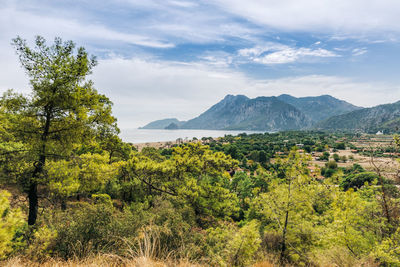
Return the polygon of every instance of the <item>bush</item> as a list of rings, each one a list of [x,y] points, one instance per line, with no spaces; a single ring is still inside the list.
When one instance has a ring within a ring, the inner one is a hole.
[[[328,161],[330,156],[330,153],[328,152],[324,152],[322,156],[318,158],[320,159],[318,160],[324,161]]]
[[[46,226],[42,226],[33,235],[33,237],[26,252],[29,258],[35,261],[41,261],[48,260],[52,257],[54,252],[53,250],[56,246],[57,238],[57,231]]]
[[[339,150],[343,150],[346,149],[345,143],[341,142],[342,143],[337,143],[335,146],[335,148]]]
[[[340,184],[340,186],[343,190],[347,190],[350,188],[352,188],[356,190],[362,187],[366,182],[369,183],[373,182],[376,179],[378,179],[378,175],[376,173],[372,172],[360,172],[362,173],[351,174],[343,178],[343,179]]]
[[[14,246],[18,244],[21,240],[20,238],[16,238],[16,234],[20,228],[24,227],[24,222],[20,210],[12,209],[9,202],[8,197],[10,197],[10,193],[6,191],[0,191],[0,260],[4,259],[12,253],[14,249]]]
[[[339,155],[335,153],[334,155],[333,153],[333,158],[335,162],[338,162],[340,159]]]
[[[337,165],[336,161],[330,161],[324,165],[329,169],[337,169],[338,165]]]
[[[76,257],[80,258],[88,256],[90,254],[103,252],[106,253],[111,252],[121,254],[126,247],[122,237],[128,238],[135,234],[139,225],[134,219],[129,212],[119,212],[115,211],[111,204],[103,204],[105,203],[95,204],[81,203],[67,212],[57,214],[54,223],[55,229],[58,233],[55,244],[54,251],[59,256],[66,258]]]
[[[170,200],[158,197],[153,200],[152,207],[145,203],[133,203],[122,211],[115,209],[107,196],[102,194],[94,196],[97,204],[81,203],[74,205],[68,211],[58,213],[53,219],[53,224],[57,233],[53,247],[48,246],[48,250],[53,250],[55,255],[66,259],[75,258],[82,258],[99,253],[110,253],[122,256],[164,258],[171,256],[181,258],[198,259],[204,255],[204,249],[205,232],[197,231],[194,225],[196,225],[194,211],[188,206],[176,208]]]
[[[252,221],[239,229],[235,225],[229,224],[214,228],[208,229],[207,241],[209,261],[212,266],[247,266],[251,264],[255,257],[256,253],[260,247],[261,240],[258,229],[258,224],[256,221]]]
[[[375,259],[379,261],[382,266],[400,266],[400,228],[398,228],[396,232],[390,237],[384,239],[375,249],[372,253],[372,255]]]

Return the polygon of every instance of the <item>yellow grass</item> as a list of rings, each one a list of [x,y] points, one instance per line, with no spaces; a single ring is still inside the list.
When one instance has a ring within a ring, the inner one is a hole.
[[[0,266],[5,267],[73,267],[93,267],[98,266],[115,267],[119,266],[134,267],[170,267],[174,266],[179,267],[200,267],[201,265],[191,263],[187,261],[183,260],[176,262],[168,260],[166,261],[160,261],[149,258],[143,257],[139,257],[131,259],[125,259],[115,255],[99,255],[92,257],[88,258],[79,260],[78,259],[65,261],[60,259],[50,259],[44,262],[35,262],[18,257],[10,259],[4,262],[0,262]]]
[[[162,261],[153,259],[146,257],[138,257],[130,259],[124,258],[114,255],[99,255],[83,259],[67,260],[67,261],[60,259],[50,259],[44,262],[35,262],[20,257],[16,257],[0,263],[0,267],[93,267],[97,266],[114,267],[120,266],[125,267],[201,267],[206,265],[195,264],[185,260],[181,260],[177,261],[169,260]],[[271,267],[278,266],[267,261],[263,261],[253,265],[253,267]]]

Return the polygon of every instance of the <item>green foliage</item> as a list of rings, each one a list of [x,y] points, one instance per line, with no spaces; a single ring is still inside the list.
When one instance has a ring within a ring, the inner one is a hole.
[[[334,153],[333,156],[334,161],[337,162],[341,159],[340,158],[338,154]]]
[[[335,148],[339,150],[343,150],[347,148],[346,147],[345,143],[341,142],[340,142],[336,144],[335,147]]]
[[[400,228],[398,228],[396,232],[391,236],[384,239],[379,245],[379,242],[372,252],[372,256],[379,261],[382,265],[383,266],[400,266]]]
[[[288,158],[281,163],[284,173],[284,177],[275,179],[270,183],[268,192],[260,194],[254,201],[251,206],[253,210],[251,214],[257,214],[262,223],[265,234],[279,236],[280,240],[279,247],[275,249],[280,251],[282,257],[288,258],[293,261],[307,261],[307,252],[319,241],[319,229],[323,220],[323,214],[329,207],[331,200],[330,192],[327,188],[320,184],[308,175],[307,162],[308,158],[292,151]],[[265,244],[268,248],[272,244]]]
[[[39,262],[59,258],[83,258],[101,253],[125,257],[161,259],[170,258],[185,259],[213,266],[249,266],[267,256],[276,259],[280,265],[291,264],[297,266],[362,266],[372,262],[386,266],[399,266],[400,212],[400,193],[394,182],[385,177],[386,172],[368,172],[357,164],[346,168],[337,166],[339,161],[345,162],[347,158],[334,154],[331,162],[329,151],[348,148],[356,149],[353,141],[360,135],[317,132],[284,132],[233,136],[229,135],[218,139],[202,138],[210,147],[197,142],[176,145],[167,149],[145,148],[140,152],[119,138],[115,119],[111,114],[111,103],[107,97],[98,93],[87,78],[97,62],[82,48],[75,49],[74,42],[63,42],[57,37],[53,45],[48,46],[43,38],[37,36],[34,48],[29,48],[24,40],[17,38],[13,41],[22,65],[30,78],[32,93],[26,96],[9,91],[2,96],[0,102],[0,186],[16,193],[13,203],[29,215],[28,225],[23,222],[21,211],[8,203],[9,193],[0,190],[0,260],[18,255]],[[320,159],[328,161],[321,170],[322,178],[311,160],[316,151],[324,152]],[[379,150],[380,154],[395,153],[397,149],[385,147]],[[25,208],[26,203],[20,193],[27,193],[29,209]],[[304,148],[301,154],[293,148],[297,145]],[[395,143],[399,145],[399,138],[395,136]]]
[[[13,42],[21,64],[29,78],[32,92],[26,96],[8,91],[0,98],[1,119],[7,121],[2,131],[13,136],[13,142],[19,143],[21,148],[9,152],[20,154],[24,169],[17,172],[7,172],[8,183],[18,183],[27,194],[29,199],[29,209],[28,224],[32,225],[36,223],[39,202],[38,197],[38,184],[46,184],[43,180],[45,173],[44,169],[48,161],[71,157],[75,149],[85,144],[91,145],[99,136],[104,140],[111,140],[119,131],[116,125],[116,120],[111,114],[111,101],[105,96],[100,94],[95,90],[91,81],[86,79],[91,73],[93,68],[97,63],[94,57],[90,58],[83,46],[75,50],[75,44],[71,41],[64,42],[59,38],[55,38],[53,45],[47,45],[43,37],[38,36],[35,40],[35,48],[29,47],[26,41],[19,37],[15,38]],[[62,191],[60,185],[64,182],[60,180],[62,176],[58,175],[58,185],[53,185],[59,195],[68,195],[75,190],[75,184],[74,177],[65,182],[68,189]],[[110,151],[109,161],[112,161],[113,148],[103,142],[102,146]],[[119,140],[115,137],[114,142]]]
[[[236,166],[237,162],[220,152],[214,153],[205,146],[198,143],[190,143],[181,147],[174,148],[172,155],[168,160],[161,161],[163,156],[151,154],[147,151],[132,158],[125,169],[129,174],[129,182],[124,184],[130,187],[130,193],[136,191],[135,195],[151,201],[154,196],[161,195],[166,195],[173,199],[177,205],[189,205],[195,211],[198,216],[198,223],[205,223],[209,220],[217,217],[221,218],[230,216],[237,211],[236,199],[235,195],[229,192],[228,186],[230,177],[227,171]]]
[[[91,253],[106,252],[112,250],[119,248],[123,247],[123,241],[118,238],[123,236],[121,232],[121,224],[124,219],[126,224],[131,223],[130,228],[135,226],[129,218],[124,217],[122,221],[118,216],[113,216],[114,213],[112,205],[100,203],[95,205],[86,204],[82,204],[72,208],[66,213],[57,214],[57,216],[54,220],[53,224],[57,233],[55,244],[54,250],[57,255],[68,258],[73,256],[80,257],[85,257]]]
[[[212,265],[217,266],[249,266],[255,258],[255,254],[259,248],[261,241],[258,230],[258,223],[255,221],[251,221],[243,227],[239,229],[235,226],[230,224],[208,229],[207,242],[208,253]]]
[[[32,240],[27,249],[25,253],[32,259],[36,261],[43,261],[48,260],[54,255],[57,242],[57,231],[46,226],[42,226],[37,231],[33,233]]]
[[[355,191],[356,190],[360,188],[366,184],[371,184],[373,181],[378,179],[378,175],[376,173],[372,172],[360,172],[362,173],[357,173],[351,174],[343,178],[341,182],[340,183],[341,189],[342,187],[345,191],[352,187]]]
[[[381,207],[376,197],[376,190],[372,187],[367,187],[362,190],[355,192],[351,189],[345,192],[337,192],[330,211],[331,221],[327,226],[327,230],[323,242],[325,247],[329,248],[335,246],[340,246],[347,249],[350,253],[357,257],[365,256],[374,249],[375,245],[379,240],[379,235],[375,234],[386,230],[385,220],[381,215]]]
[[[323,161],[328,161],[330,156],[330,153],[328,152],[324,152],[323,154],[319,159]]]
[[[8,198],[11,196],[7,191],[0,190],[0,260],[6,258],[9,254],[13,252],[13,246],[21,240],[16,240],[16,234],[19,228],[21,228],[24,224],[20,210],[11,209]]]

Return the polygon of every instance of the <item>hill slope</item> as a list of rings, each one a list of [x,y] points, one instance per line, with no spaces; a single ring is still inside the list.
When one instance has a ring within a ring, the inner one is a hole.
[[[184,123],[175,118],[168,118],[166,119],[158,120],[151,122],[146,125],[142,127],[139,128],[142,129],[164,129],[172,124],[172,123],[177,125],[178,127],[182,124]]]
[[[398,132],[400,127],[400,101],[392,104],[385,104],[370,108],[365,108],[341,115],[335,116],[328,119],[317,124],[316,127],[320,129],[333,130],[348,130],[359,131],[363,132],[374,133],[380,130],[384,130],[386,133],[391,132]]]
[[[318,122],[326,119],[332,116],[344,114],[362,108],[353,105],[347,102],[333,97],[329,95],[324,95],[313,97],[303,97],[297,98],[286,94],[282,94],[277,98],[282,101],[292,105],[309,117],[313,122]]]
[[[186,122],[180,127],[187,129],[210,129],[249,130],[257,130],[274,131],[294,129],[300,129],[309,126],[312,122],[303,113],[291,105],[284,102],[275,97],[259,97],[254,99],[250,99],[243,95],[227,95],[223,100],[216,104],[199,116]]]

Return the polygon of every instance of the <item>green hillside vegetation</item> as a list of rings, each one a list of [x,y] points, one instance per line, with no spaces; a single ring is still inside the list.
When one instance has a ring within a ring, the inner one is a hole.
[[[205,138],[200,142],[182,144],[166,149],[145,148],[139,152],[121,140],[109,99],[95,90],[94,85],[87,77],[97,62],[82,48],[76,48],[74,42],[63,42],[58,37],[53,45],[49,45],[39,36],[32,49],[19,37],[13,41],[22,65],[31,81],[32,92],[28,96],[9,91],[0,98],[0,264],[11,266],[65,265],[122,266],[400,266],[400,229],[399,190],[381,174],[371,173],[356,165],[340,169],[335,161],[328,161],[324,172],[331,170],[324,178],[311,172],[311,153],[343,148],[351,145],[350,141],[353,135],[318,132],[284,132],[249,135],[227,136],[218,140]],[[283,105],[274,98],[254,100],[245,105]],[[274,126],[281,125],[277,116]],[[227,109],[220,108],[221,115]]]
[[[316,127],[321,129],[334,130],[347,130],[370,133],[375,133],[382,130],[388,133],[398,132],[400,124],[399,125],[400,113],[400,102],[395,102],[397,103],[381,105],[375,107],[362,109],[350,112],[350,113],[332,117],[316,125]]]
[[[288,95],[284,94],[277,97],[279,99],[287,103],[292,105],[301,111],[311,119],[315,123],[326,119],[333,116],[338,115],[344,114],[361,108],[353,105],[345,101],[337,99],[329,95],[324,95],[313,97],[302,97],[298,98]]]
[[[281,101],[275,97],[259,97],[254,99],[250,99],[241,95],[236,96],[228,95],[221,101],[202,114],[198,117],[188,121],[180,127],[188,129],[213,129],[218,130],[222,129],[233,130],[254,130],[275,131],[282,130],[299,129],[310,125],[311,123],[307,117],[294,107],[286,103]]]

